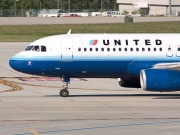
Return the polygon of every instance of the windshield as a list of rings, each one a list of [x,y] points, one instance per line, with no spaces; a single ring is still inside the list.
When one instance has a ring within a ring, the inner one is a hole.
[[[24,50],[26,51],[30,51],[34,46],[29,46]]]
[[[35,51],[39,52],[40,50],[39,46],[37,44],[33,49],[33,51]]]

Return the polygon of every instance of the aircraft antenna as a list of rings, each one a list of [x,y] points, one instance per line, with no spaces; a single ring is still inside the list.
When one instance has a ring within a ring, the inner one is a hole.
[[[70,29],[67,34],[69,34],[67,35],[71,34],[71,29]]]

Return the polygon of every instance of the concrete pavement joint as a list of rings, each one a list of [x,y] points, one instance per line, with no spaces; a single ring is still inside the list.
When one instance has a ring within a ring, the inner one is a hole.
[[[32,112],[36,113],[36,112],[27,108],[21,106],[13,102],[11,102],[11,103],[20,108],[28,111],[32,111]]]
[[[180,118],[101,118],[103,119],[99,118],[89,118],[85,119],[55,119],[47,120],[49,119],[45,120],[34,120],[36,119],[32,120],[34,119],[30,120],[0,120],[0,122],[45,122],[58,121],[56,122],[61,121],[85,121],[89,120],[90,121],[95,121],[93,120],[98,121],[102,121],[117,120],[115,121],[120,120],[178,120],[180,123]]]
[[[137,126],[150,125],[165,124],[176,123],[180,123],[180,120],[175,120],[177,121],[173,120],[169,120],[171,121],[167,121],[151,122],[136,123],[124,124],[112,125],[102,126],[88,127],[80,128],[64,129],[60,130],[56,130],[42,131],[37,133],[41,134],[54,133],[70,132],[73,131],[83,131],[87,130],[102,129],[112,128],[125,127],[130,127]],[[20,134],[12,134],[15,135],[24,135],[33,134],[31,133],[24,133]]]
[[[122,110],[126,112],[129,112],[135,114],[139,114],[125,109],[112,106],[111,106],[100,101],[97,102],[99,102],[107,107],[114,108],[115,109]]]

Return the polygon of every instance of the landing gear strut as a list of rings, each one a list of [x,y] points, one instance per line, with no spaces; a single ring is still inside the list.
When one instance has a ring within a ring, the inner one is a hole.
[[[69,93],[68,89],[68,85],[70,82],[70,78],[68,77],[64,77],[60,79],[62,80],[62,82],[66,85],[61,86],[64,88],[62,89],[61,89],[59,93],[60,95],[60,96],[64,97],[68,97]]]

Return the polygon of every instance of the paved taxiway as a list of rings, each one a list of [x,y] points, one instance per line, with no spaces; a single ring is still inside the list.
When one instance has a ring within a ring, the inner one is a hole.
[[[49,82],[51,81],[23,81],[16,79],[5,79],[8,80],[24,88],[23,90],[11,92],[3,92],[3,91],[12,89],[10,87],[0,84],[0,135],[60,135],[102,135],[115,135],[119,134],[128,135],[150,135],[154,134],[159,135],[179,135],[180,127],[180,96],[179,92],[171,93],[157,93],[147,92],[140,89],[128,89],[119,87],[116,79],[87,79],[87,81],[79,80],[72,81],[70,85],[70,96],[66,98],[59,97],[58,93],[62,84],[61,82],[57,81]],[[20,77],[29,76],[14,71],[9,67],[8,62],[9,58],[14,54],[24,49],[29,43],[0,43],[0,69],[1,67],[0,74],[4,77]]]
[[[55,17],[46,18],[44,17],[1,17],[0,25],[37,25],[54,24],[94,24],[111,23],[124,23],[125,21],[124,17],[107,17],[98,16],[94,17],[57,17],[59,18]],[[180,17],[144,17],[133,17],[133,22],[159,22],[180,21]]]

